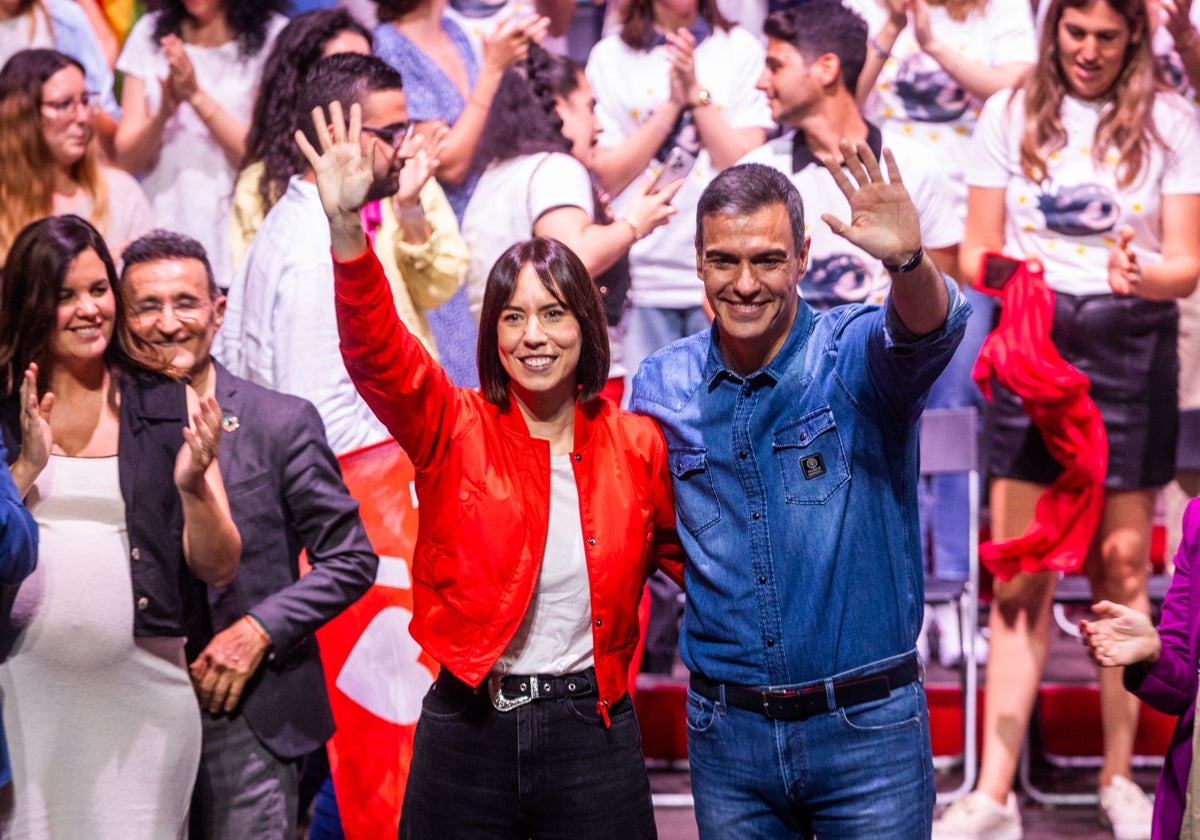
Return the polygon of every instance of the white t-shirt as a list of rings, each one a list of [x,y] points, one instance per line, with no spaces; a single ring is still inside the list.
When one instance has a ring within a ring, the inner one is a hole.
[[[1160,93],[1154,98],[1153,119],[1166,148],[1152,144],[1140,178],[1127,188],[1117,185],[1117,151],[1109,150],[1103,166],[1097,167],[1091,153],[1096,126],[1105,105],[1064,97],[1061,120],[1069,138],[1066,147],[1047,158],[1047,178],[1039,185],[1026,178],[1020,167],[1020,145],[1024,122],[1023,91],[1010,100],[1011,92],[1003,91],[988,99],[976,129],[973,155],[965,175],[968,186],[1005,189],[1005,252],[1013,257],[1038,257],[1044,265],[1047,284],[1056,291],[1077,295],[1110,293],[1106,264],[1118,230],[1126,224],[1134,228],[1133,251],[1151,263],[1161,255],[1161,196],[1169,194],[1200,194],[1200,126],[1194,109],[1176,93]]]
[[[494,669],[502,673],[559,675],[581,671],[594,664],[590,583],[582,534],[582,527],[577,486],[569,454],[550,456],[550,501],[547,537],[539,574],[531,602],[515,634]]]
[[[983,103],[965,91],[934,59],[920,49],[910,23],[900,33],[864,106],[863,115],[882,129],[886,146],[896,137],[907,137],[926,145],[929,155],[937,159],[951,188],[955,214],[965,223],[966,195],[963,173],[970,150],[970,139]],[[935,36],[947,47],[989,67],[1015,62],[1035,62],[1037,51],[1033,21],[1027,0],[988,0],[983,8],[956,22],[942,5],[929,6],[930,25]],[[846,0],[846,5],[863,16],[872,35],[879,31],[889,14],[880,0]]]
[[[462,234],[470,254],[466,280],[470,309],[478,320],[488,275],[496,261],[511,245],[533,237],[533,224],[548,211],[563,206],[580,207],[592,218],[593,212],[593,196],[589,171],[578,159],[567,153],[539,153],[518,157],[492,165],[480,177],[463,217]]]
[[[122,170],[104,166],[101,170],[107,192],[108,211],[106,220],[102,225],[93,217],[94,203],[91,196],[82,189],[71,199],[56,199],[54,209],[56,215],[74,214],[87,219],[97,226],[115,258],[119,257],[121,251],[133,240],[150,231],[156,224],[148,201],[141,187],[134,178]]]
[[[161,150],[154,168],[142,174],[142,185],[151,202],[158,226],[191,235],[205,245],[218,285],[228,286],[233,271],[228,235],[229,217],[236,174],[221,148],[195,110],[184,102],[163,128]],[[186,43],[184,48],[193,65],[197,82],[232,118],[248,126],[263,65],[278,32],[286,25],[288,19],[276,14],[269,21],[266,42],[256,55],[239,59],[237,40],[215,47],[198,47]],[[116,68],[144,82],[148,113],[156,113],[162,100],[161,80],[168,75],[168,63],[153,36],[157,12],[141,17],[127,38]]]
[[[706,150],[700,149],[694,168],[672,202],[678,211],[670,220],[636,243],[630,251],[631,285],[630,300],[634,306],[672,308],[700,307],[704,290],[695,270],[695,209],[701,194],[717,172]],[[635,51],[614,34],[600,41],[592,50],[587,66],[587,75],[597,102],[596,117],[601,129],[600,146],[614,146],[626,141],[670,95],[668,48],[664,46]],[[766,98],[755,86],[764,66],[764,50],[758,39],[736,25],[728,33],[717,28],[695,48],[695,64],[698,83],[710,92],[714,104],[733,128],[771,128],[773,124]],[[615,218],[622,216],[630,200],[633,185],[612,200],[612,211]]]
[[[795,150],[797,134],[793,131],[751,151],[738,163],[762,163],[784,172],[800,192],[804,208],[805,232],[810,238],[809,265],[800,287],[802,297],[814,308],[821,309],[852,302],[881,303],[890,287],[890,275],[880,262],[832,231],[820,216],[828,212],[847,222],[850,218],[849,203],[823,164],[804,147]],[[904,183],[918,211],[924,249],[952,248],[962,240],[962,229],[947,199],[948,187],[944,178],[930,165],[928,154],[913,142],[897,138],[890,147]],[[879,133],[872,131],[868,140],[878,153]]]
[[[332,451],[341,454],[391,438],[389,434],[358,393],[346,369],[340,353],[335,307],[332,255],[328,223],[315,185],[293,176],[283,197],[265,217],[229,290],[225,320],[212,353],[233,373],[265,387],[304,398],[313,403],[321,415]]]

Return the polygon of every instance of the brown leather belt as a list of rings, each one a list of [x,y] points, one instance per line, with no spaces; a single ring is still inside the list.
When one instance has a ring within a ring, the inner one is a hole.
[[[695,693],[714,701],[720,701],[723,688],[725,704],[733,707],[762,714],[769,719],[802,720],[842,707],[848,707],[888,697],[893,690],[916,681],[920,674],[919,662],[914,655],[884,670],[833,681],[833,709],[829,704],[824,682],[798,689],[759,689],[733,684],[715,682],[695,673],[691,674],[690,685]]]

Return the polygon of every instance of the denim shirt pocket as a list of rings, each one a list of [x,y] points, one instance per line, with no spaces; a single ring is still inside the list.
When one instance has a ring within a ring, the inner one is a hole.
[[[707,449],[702,447],[677,447],[669,450],[669,466],[673,476],[677,512],[685,527],[694,534],[698,534],[720,520],[721,511],[712,476],[707,463]]]
[[[773,449],[780,471],[786,502],[794,504],[823,504],[850,478],[849,468],[832,410],[826,407],[786,422],[774,432]]]

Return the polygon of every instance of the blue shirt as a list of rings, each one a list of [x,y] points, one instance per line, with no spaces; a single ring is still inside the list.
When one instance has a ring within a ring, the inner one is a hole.
[[[37,526],[31,514],[24,504],[8,469],[0,466],[0,585],[15,586],[33,571],[37,558]],[[1,719],[0,720],[0,787],[11,782],[11,767]],[[7,464],[7,451],[0,441],[0,463]]]
[[[819,680],[907,653],[914,647],[923,609],[923,569],[917,519],[918,438],[916,427],[928,390],[960,342],[971,306],[949,280],[950,310],[943,328],[919,339],[908,333],[890,306],[849,305],[818,314],[802,301],[785,344],[765,368],[742,378],[723,363],[716,329],[685,338],[646,359],[633,382],[631,408],[654,418],[666,434],[680,533],[686,553],[686,604],[680,648],[687,668],[717,681],[756,686],[787,686]]]

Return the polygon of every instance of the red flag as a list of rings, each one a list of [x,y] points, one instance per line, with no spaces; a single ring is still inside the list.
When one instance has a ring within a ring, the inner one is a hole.
[[[337,728],[327,747],[343,829],[347,840],[395,840],[415,730],[423,699],[439,666],[417,646],[407,631],[412,612],[411,565],[417,530],[417,504],[412,463],[396,443],[391,441],[339,456],[349,493],[360,501],[363,522],[381,562],[375,583],[362,598],[317,632],[330,701]]]

